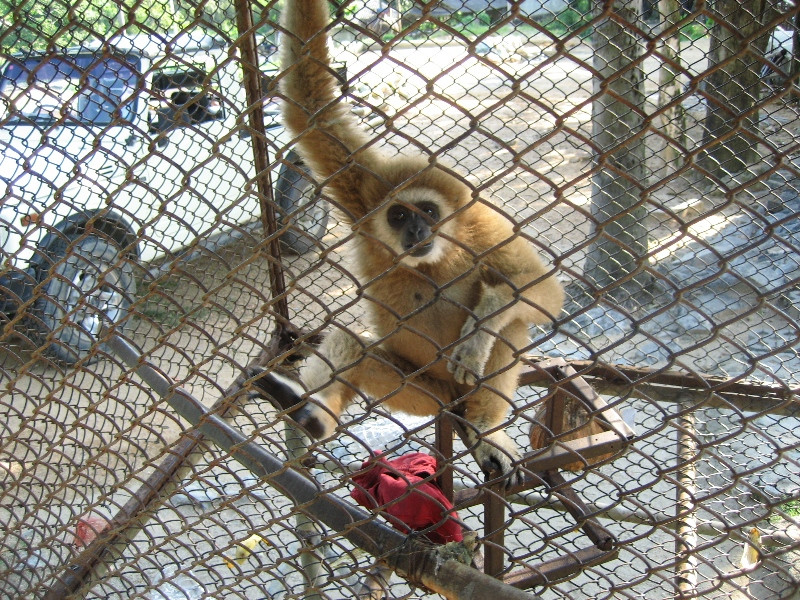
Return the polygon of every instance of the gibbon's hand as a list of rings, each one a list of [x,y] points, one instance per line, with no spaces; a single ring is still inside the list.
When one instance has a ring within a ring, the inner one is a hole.
[[[484,370],[490,354],[493,339],[491,335],[481,330],[476,328],[476,320],[469,316],[461,331],[461,337],[463,341],[458,344],[451,355],[448,368],[457,383],[469,385],[476,385],[477,381],[484,375]]]
[[[318,440],[322,439],[326,439],[334,435],[337,422],[330,413],[322,407],[309,401],[302,408],[292,415],[293,420],[313,438]]]
[[[289,410],[289,416],[313,438],[318,439],[330,437],[334,433],[336,422],[331,413],[313,401],[306,401],[302,398],[304,391],[298,383],[286,377],[273,372],[269,372],[259,367],[252,367],[247,373],[248,377],[253,378],[252,384],[257,394],[271,401],[278,407],[284,410]]]

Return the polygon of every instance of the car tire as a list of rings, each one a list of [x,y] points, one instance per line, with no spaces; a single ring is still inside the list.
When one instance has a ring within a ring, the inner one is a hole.
[[[70,365],[82,360],[91,364],[98,356],[91,351],[97,343],[103,325],[121,322],[127,314],[137,290],[132,265],[121,257],[118,247],[108,240],[95,236],[88,236],[77,241],[72,245],[65,240],[60,240],[46,250],[53,265],[41,274],[41,297],[36,301],[35,311],[52,355]]]
[[[276,201],[280,209],[279,219],[281,226],[289,225],[280,238],[284,246],[294,253],[303,254],[320,246],[319,242],[326,235],[329,216],[329,206],[314,194],[315,186],[307,168],[299,160],[289,164],[282,165],[276,187]]]

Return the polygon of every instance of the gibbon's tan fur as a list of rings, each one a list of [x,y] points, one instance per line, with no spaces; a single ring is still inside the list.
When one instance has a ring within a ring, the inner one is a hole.
[[[373,336],[367,340],[336,327],[300,371],[309,400],[298,419],[314,437],[325,438],[334,434],[339,415],[356,395],[364,394],[390,408],[417,415],[435,414],[444,406],[461,413],[469,423],[473,454],[484,471],[512,475],[518,455],[514,442],[501,430],[518,384],[520,352],[529,344],[529,324],[550,322],[561,309],[564,294],[552,271],[544,266],[530,243],[515,233],[513,223],[482,201],[473,199],[471,188],[424,157],[382,153],[356,124],[349,105],[341,101],[329,60],[326,29],[331,18],[326,0],[294,0],[285,3],[282,38],[283,74],[281,82],[284,122],[296,139],[299,154],[356,231],[354,250],[362,286],[362,300],[367,302]],[[397,232],[389,220],[403,216],[430,228],[430,236],[410,249],[403,246],[409,224]]]

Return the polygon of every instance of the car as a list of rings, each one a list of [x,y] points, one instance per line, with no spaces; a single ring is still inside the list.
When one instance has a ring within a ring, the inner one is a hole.
[[[254,170],[241,67],[229,45],[209,35],[184,33],[176,36],[122,34],[95,46],[9,56],[0,74],[0,260],[0,315],[7,320],[23,310],[55,357],[67,363],[92,360],[97,354],[91,351],[104,323],[120,322],[125,318],[136,295],[138,280],[154,261],[183,256],[222,233],[236,231],[259,221],[260,199],[253,187]],[[315,249],[327,228],[327,205],[319,200],[302,164],[288,146],[289,138],[281,125],[276,104],[267,97],[264,112],[275,193],[284,245],[298,253]]]
[[[765,53],[765,57],[769,62],[762,65],[760,72],[760,77],[765,83],[774,84],[782,84],[786,79],[773,69],[773,65],[777,67],[781,70],[786,71],[786,65],[792,60],[794,48],[794,33],[793,29],[778,26],[771,33]]]

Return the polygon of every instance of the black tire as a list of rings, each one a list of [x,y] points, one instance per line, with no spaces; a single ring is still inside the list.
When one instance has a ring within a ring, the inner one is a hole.
[[[326,235],[329,216],[329,206],[314,195],[315,187],[308,170],[301,162],[297,161],[292,164],[282,164],[276,187],[276,201],[280,209],[279,219],[282,225],[289,224],[288,228],[281,236],[281,241],[290,251],[301,254],[320,247],[319,241]]]
[[[95,236],[87,236],[71,246],[61,239],[46,250],[53,266],[39,276],[42,282],[42,296],[36,301],[35,310],[45,334],[50,343],[49,350],[57,358],[65,363],[72,364],[87,357],[97,341],[103,323],[117,323],[126,316],[137,290],[132,266],[127,260],[120,260],[119,249],[111,242]],[[95,356],[86,362],[93,362]]]

